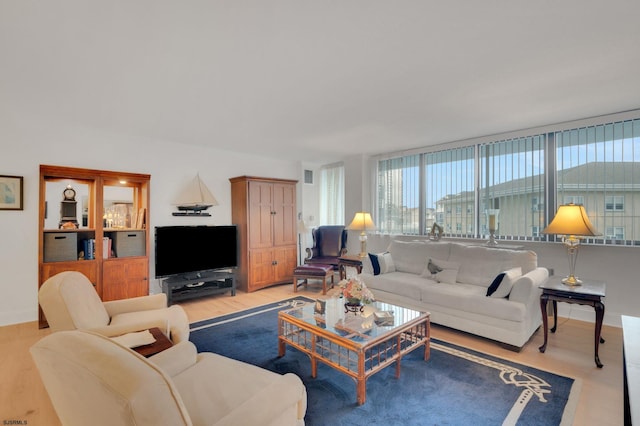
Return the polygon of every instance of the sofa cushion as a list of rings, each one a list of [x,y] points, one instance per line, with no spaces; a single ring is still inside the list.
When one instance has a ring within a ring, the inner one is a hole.
[[[375,276],[371,274],[363,273],[359,276],[362,280],[372,292],[375,296],[377,290],[396,294],[416,301],[420,300],[422,288],[430,283],[436,283],[418,275],[396,271],[392,273]]]
[[[492,297],[499,298],[503,298],[508,296],[511,291],[514,281],[522,275],[522,271],[521,267],[516,267],[500,273],[494,280],[487,290],[486,295]]]
[[[460,264],[461,263],[441,260],[442,259],[429,258],[421,276],[427,278],[429,278],[437,282],[455,284]]]
[[[450,244],[448,243],[413,241],[409,242],[396,240],[392,240],[387,249],[391,254],[397,271],[412,273],[418,275],[422,273],[428,258],[448,259]]]
[[[461,244],[451,243],[451,252],[448,260],[460,262],[461,266],[457,278],[458,282],[473,284],[488,287],[499,273],[515,267],[522,267],[522,274],[525,274],[537,267],[537,257],[535,253],[531,251],[521,250],[512,250],[495,248],[491,248],[483,246],[466,246]]]
[[[439,283],[435,283],[424,280],[429,284],[422,287],[421,296],[422,302],[433,305],[449,307],[453,307],[458,311],[481,315],[489,317],[518,322],[523,321],[526,314],[526,310],[524,304],[511,302],[503,298],[493,298],[485,296],[486,289],[476,285],[458,283],[454,285]]]

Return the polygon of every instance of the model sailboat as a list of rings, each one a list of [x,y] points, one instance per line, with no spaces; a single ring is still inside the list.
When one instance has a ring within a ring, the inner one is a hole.
[[[172,214],[175,216],[211,216],[206,210],[212,206],[219,205],[216,199],[197,174],[193,181],[189,184],[178,198],[173,204],[176,205],[179,211]]]

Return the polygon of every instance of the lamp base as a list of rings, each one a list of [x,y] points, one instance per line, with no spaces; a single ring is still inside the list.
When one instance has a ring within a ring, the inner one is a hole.
[[[582,281],[574,276],[575,275],[570,275],[561,280],[563,284],[567,285],[568,286],[578,286],[582,285]]]
[[[366,245],[367,241],[367,237],[363,230],[359,237],[360,243],[360,252],[359,257],[362,259],[368,256]]]

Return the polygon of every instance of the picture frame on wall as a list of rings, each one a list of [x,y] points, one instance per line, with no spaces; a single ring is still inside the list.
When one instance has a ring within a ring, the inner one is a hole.
[[[0,175],[0,210],[23,210],[23,177],[21,176]]]

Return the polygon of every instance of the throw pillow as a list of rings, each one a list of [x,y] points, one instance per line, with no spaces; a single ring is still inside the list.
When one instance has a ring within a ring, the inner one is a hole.
[[[421,276],[432,279],[440,283],[450,283],[452,284],[456,282],[458,271],[460,267],[460,263],[447,261],[431,258],[429,258],[426,266]]]
[[[496,277],[492,283],[487,290],[487,296],[498,298],[503,298],[508,296],[511,290],[516,279],[522,275],[522,271],[521,267],[516,267],[500,273]]]
[[[384,252],[382,258],[383,258],[384,268],[383,268],[381,264],[381,273],[387,273],[394,272],[396,271],[395,264],[392,257],[391,253],[387,252]]]
[[[374,275],[378,275],[396,271],[395,266],[390,252],[386,252],[377,254],[369,253],[369,257],[371,261],[372,266]]]

